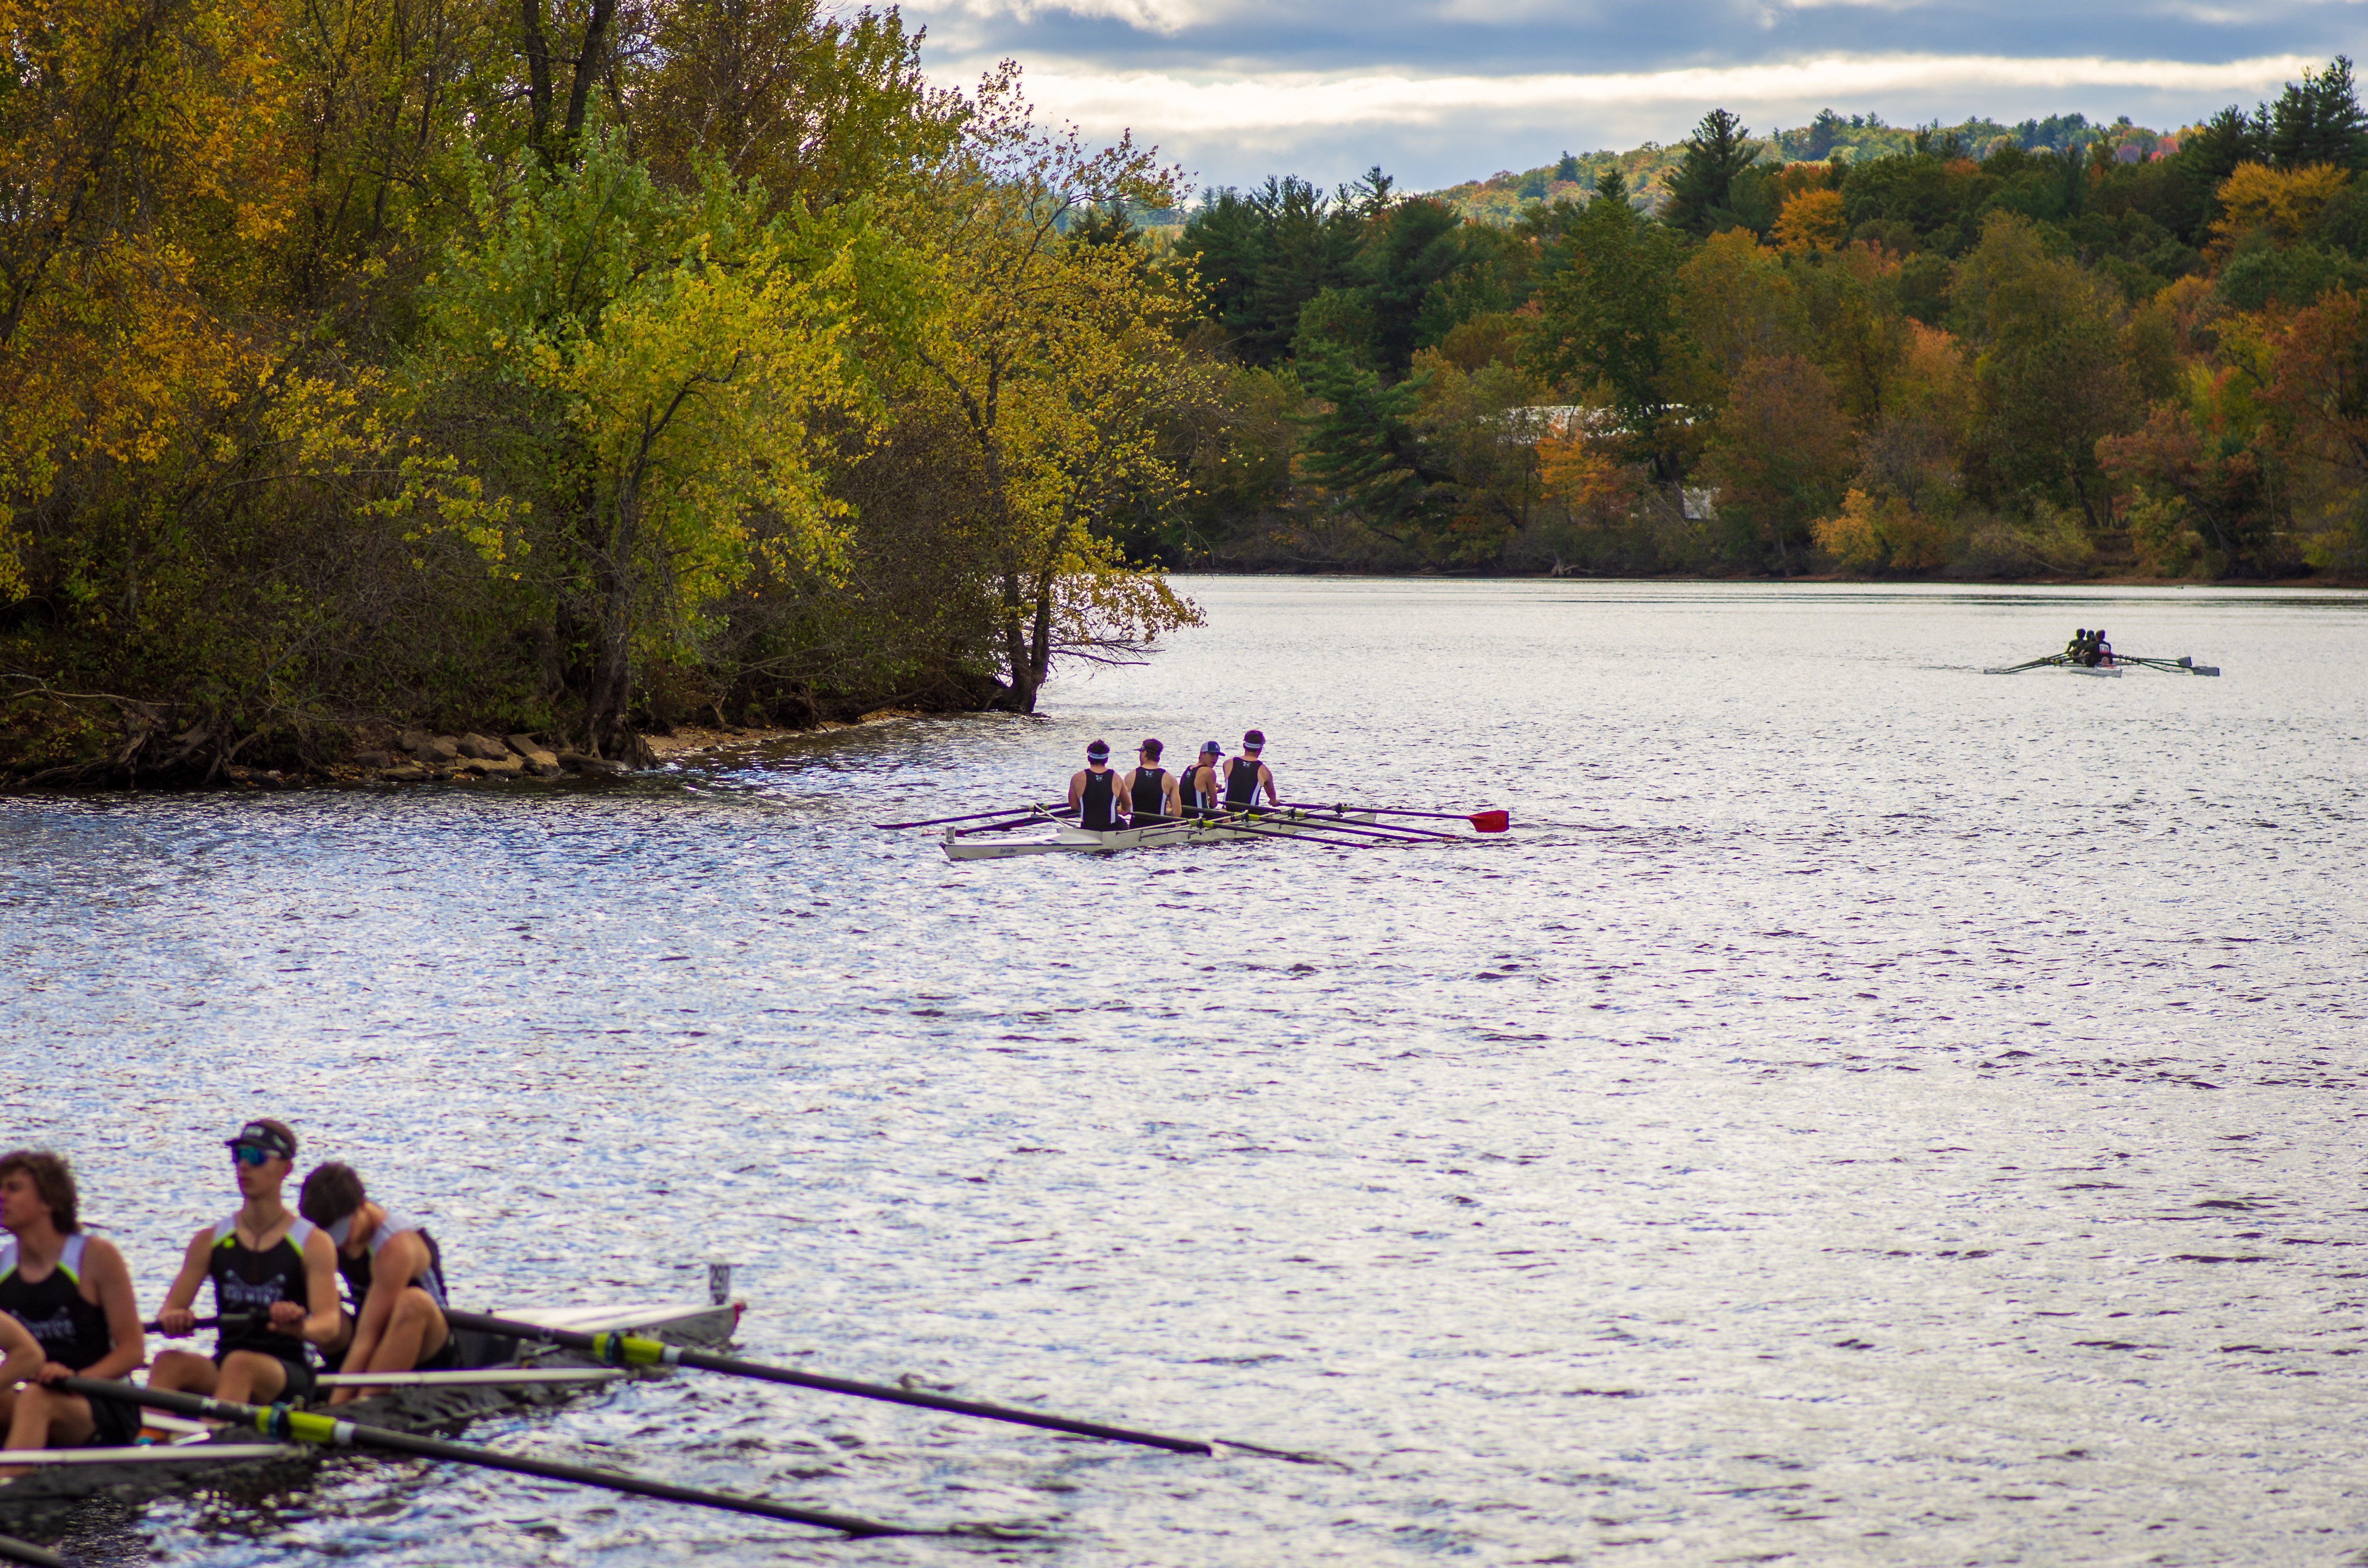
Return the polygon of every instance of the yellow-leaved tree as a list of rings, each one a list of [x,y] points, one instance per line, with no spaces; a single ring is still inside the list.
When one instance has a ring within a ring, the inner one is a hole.
[[[1217,396],[1215,368],[1189,358],[1178,340],[1197,304],[1185,284],[1157,269],[1143,245],[1076,224],[1098,210],[1175,202],[1174,176],[1128,142],[1089,152],[1074,134],[1042,135],[1030,122],[1012,65],[985,81],[965,126],[964,144],[898,217],[930,273],[932,308],[898,383],[898,426],[945,432],[935,450],[962,469],[963,527],[994,619],[1012,709],[1030,712],[1055,659],[1125,660],[1163,631],[1200,619],[1157,572],[1128,563],[1110,528],[1121,514],[1155,509],[1182,494],[1185,481],[1159,442],[1167,412]]]
[[[822,220],[796,206],[768,219],[765,195],[707,159],[693,191],[662,188],[613,132],[593,125],[575,166],[525,166],[508,189],[480,198],[481,238],[456,252],[432,287],[438,326],[416,373],[453,418],[452,437],[495,472],[505,496],[522,502],[519,571],[544,585],[585,674],[586,744],[598,756],[638,757],[646,750],[626,722],[638,670],[651,662],[691,658],[724,600],[757,565],[826,571],[840,544],[843,509],[825,485],[826,465],[870,421],[870,405],[847,336],[866,294],[893,293],[898,265],[850,205]]]

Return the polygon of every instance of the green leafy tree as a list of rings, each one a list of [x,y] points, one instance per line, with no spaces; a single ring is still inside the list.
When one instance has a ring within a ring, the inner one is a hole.
[[[1669,407],[1666,378],[1679,325],[1676,293],[1680,245],[1674,233],[1632,210],[1623,184],[1615,171],[1606,174],[1595,198],[1571,225],[1558,246],[1564,265],[1540,287],[1525,363],[1541,379],[1582,388],[1602,383],[1622,422],[1633,432],[1649,437]]]
[[[1336,353],[1302,362],[1302,373],[1319,410],[1302,418],[1307,431],[1302,472],[1369,528],[1422,558],[1429,556],[1455,511],[1454,476],[1428,453],[1417,426],[1427,376],[1416,375],[1389,386],[1372,370]]]

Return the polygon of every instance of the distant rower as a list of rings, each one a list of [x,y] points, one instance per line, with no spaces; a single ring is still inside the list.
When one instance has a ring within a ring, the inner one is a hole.
[[[1158,766],[1164,744],[1156,738],[1146,738],[1141,744],[1138,766],[1122,777],[1118,787],[1128,804],[1131,826],[1141,828],[1182,816],[1178,780]]]
[[[1108,832],[1116,830],[1114,788],[1118,778],[1108,767],[1110,750],[1106,741],[1096,739],[1087,747],[1087,767],[1073,776],[1068,792],[1068,805],[1079,812],[1079,826],[1092,832]]]
[[[337,1264],[351,1297],[351,1314],[341,1313],[340,1337],[326,1348],[346,1374],[446,1369],[458,1364],[457,1348],[443,1313],[448,1302],[439,1246],[423,1224],[368,1199],[361,1178],[348,1165],[331,1161],[314,1168],[305,1178],[300,1196],[299,1211],[325,1233],[336,1249]],[[370,1391],[359,1386],[340,1386],[328,1403],[341,1403]]]
[[[1244,810],[1256,807],[1261,788],[1269,803],[1280,803],[1279,791],[1270,770],[1259,760],[1265,742],[1262,732],[1253,729],[1245,733],[1242,744],[1242,755],[1226,765],[1224,805],[1229,810]]]
[[[120,1380],[145,1360],[144,1336],[127,1266],[115,1245],[80,1230],[76,1186],[67,1162],[51,1153],[19,1150],[0,1157],[0,1223],[9,1235],[0,1245],[0,1324],[22,1328],[40,1350],[31,1369],[19,1368],[12,1335],[7,1367],[0,1371],[0,1390],[24,1380],[22,1390],[0,1392],[0,1422],[6,1426],[6,1449],[130,1445],[139,1427],[138,1407],[122,1402],[92,1400],[45,1386],[69,1375]]]
[[[202,1283],[212,1280],[217,1315],[244,1320],[221,1326],[214,1358],[171,1350],[158,1356],[149,1381],[154,1388],[189,1392],[239,1403],[298,1402],[309,1399],[317,1387],[306,1346],[336,1344],[343,1326],[336,1283],[336,1250],[325,1232],[287,1209],[280,1195],[297,1149],[295,1133],[282,1122],[265,1117],[248,1122],[228,1142],[244,1204],[231,1218],[195,1233],[160,1313],[160,1328],[170,1337],[185,1336],[196,1327],[191,1306]]]
[[[1206,817],[1216,809],[1219,793],[1217,766],[1222,757],[1222,746],[1212,740],[1203,744],[1198,759],[1178,779],[1179,801],[1184,816],[1195,818]]]

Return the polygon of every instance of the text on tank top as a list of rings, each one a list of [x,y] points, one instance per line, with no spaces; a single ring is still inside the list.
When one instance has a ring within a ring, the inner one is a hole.
[[[214,1227],[208,1267],[213,1284],[217,1315],[246,1314],[254,1318],[254,1326],[220,1336],[217,1355],[235,1350],[252,1350],[298,1363],[305,1359],[305,1342],[299,1336],[261,1326],[274,1302],[287,1300],[310,1309],[302,1247],[316,1227],[300,1217],[292,1220],[288,1233],[274,1245],[258,1252],[239,1240],[235,1215]]]
[[[449,1303],[441,1272],[440,1248],[429,1232],[419,1221],[390,1210],[384,1213],[363,1253],[349,1258],[340,1247],[337,1266],[350,1293],[352,1309],[358,1316],[369,1295],[374,1276],[374,1267],[379,1251],[393,1237],[407,1233],[417,1233],[428,1254],[428,1268],[410,1282],[426,1291],[440,1309]]]
[[[1236,758],[1228,762],[1225,784],[1225,799],[1228,805],[1255,804],[1258,787],[1258,764]]]
[[[85,1238],[81,1233],[69,1233],[57,1266],[39,1283],[27,1282],[20,1275],[18,1247],[13,1237],[0,1242],[0,1309],[17,1318],[39,1343],[47,1360],[80,1370],[100,1361],[114,1349],[104,1309],[83,1297],[80,1290]]]
[[[1107,770],[1098,773],[1087,771],[1080,802],[1080,825],[1090,831],[1110,831],[1114,825],[1112,808],[1116,773]]]
[[[1165,810],[1165,769],[1154,767],[1138,767],[1135,774],[1131,801],[1133,816],[1137,819],[1161,817]]]

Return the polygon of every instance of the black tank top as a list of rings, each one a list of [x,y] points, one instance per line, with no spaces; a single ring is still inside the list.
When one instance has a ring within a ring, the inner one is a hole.
[[[1137,826],[1160,819],[1165,812],[1165,770],[1157,767],[1139,767],[1135,772],[1131,801],[1133,817]]]
[[[1080,825],[1088,831],[1102,832],[1111,831],[1115,827],[1112,808],[1116,773],[1107,770],[1099,773],[1087,770],[1080,804]]]
[[[215,1227],[208,1267],[214,1290],[218,1315],[248,1314],[256,1321],[249,1328],[222,1335],[217,1346],[218,1357],[234,1350],[252,1350],[300,1364],[305,1359],[305,1342],[301,1337],[262,1327],[272,1304],[284,1299],[310,1308],[302,1246],[316,1227],[301,1217],[292,1221],[289,1233],[275,1245],[258,1253],[238,1239],[235,1216]]]
[[[1207,808],[1211,802],[1198,787],[1202,767],[1197,765],[1184,770],[1178,777],[1180,804],[1186,816],[1193,816]]]
[[[1225,803],[1229,806],[1242,806],[1255,804],[1258,787],[1258,764],[1235,757],[1228,762],[1225,784]]]
[[[69,1234],[58,1265],[40,1283],[28,1283],[22,1278],[17,1246],[13,1239],[0,1243],[0,1309],[17,1318],[39,1343],[46,1359],[80,1371],[103,1359],[115,1347],[102,1307],[83,1298],[80,1288],[85,1237],[77,1233]]]
[[[416,1221],[391,1211],[385,1213],[362,1253],[349,1259],[340,1248],[337,1267],[350,1294],[352,1309],[358,1316],[370,1291],[376,1257],[381,1247],[397,1235],[415,1231],[425,1245],[430,1261],[427,1270],[411,1282],[424,1290],[441,1308],[449,1303],[442,1275],[440,1249],[433,1235]]]

